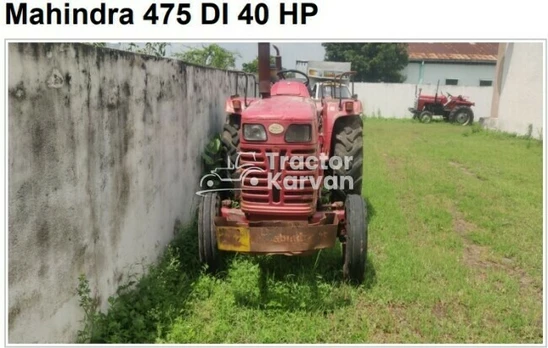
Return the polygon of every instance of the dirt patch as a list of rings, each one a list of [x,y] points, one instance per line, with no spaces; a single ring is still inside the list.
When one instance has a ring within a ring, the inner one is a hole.
[[[437,319],[441,319],[445,318],[447,314],[447,310],[446,306],[443,302],[439,301],[437,301],[433,307],[432,309],[432,313]]]
[[[395,162],[395,160],[390,156],[386,153],[383,153],[382,155],[389,165],[390,164],[394,164]]]
[[[478,175],[462,164],[458,162],[454,161],[450,161],[449,163],[450,165],[459,169],[465,174],[469,176],[474,177],[482,181],[486,181],[484,180],[486,179]]]
[[[487,256],[489,250],[487,247],[474,244],[469,241],[465,239],[464,251],[463,260],[464,264],[472,268],[477,269],[485,269],[490,268],[492,269],[497,268],[501,269],[502,265],[500,265],[488,259]]]
[[[452,217],[453,221],[453,228],[455,232],[462,236],[463,236],[470,232],[479,229],[475,224],[469,222],[465,219],[463,214],[457,208],[454,204],[450,204],[448,209]]]
[[[394,171],[399,169],[400,164],[396,159],[389,155],[385,153],[383,153],[383,156],[389,169],[389,170]]]
[[[488,258],[489,251],[490,251],[488,247],[476,245],[470,242],[465,242],[465,249],[463,257],[463,263],[467,266],[476,271],[479,279],[484,280],[487,278],[487,271],[493,271],[505,273],[519,282],[521,291],[529,293],[534,296],[540,301],[542,301],[542,286],[536,285],[533,279],[522,269],[513,264],[515,262],[502,261],[498,262]],[[502,291],[504,290],[504,284],[498,281],[493,285],[497,290]],[[511,259],[505,258],[502,260],[509,260]]]
[[[394,303],[390,303],[387,307],[387,308],[389,312],[393,317],[393,319],[397,322],[401,324],[407,325],[408,323],[406,319],[406,314],[407,308],[402,304]]]
[[[489,256],[491,252],[488,247],[475,244],[467,237],[467,234],[479,228],[476,225],[467,221],[462,213],[451,203],[448,209],[452,216],[453,220],[453,228],[455,232],[461,236],[464,244],[464,250],[462,260],[463,264],[472,269],[476,272],[479,279],[486,280],[488,270],[502,272],[507,274],[518,281],[523,290],[533,293],[542,301],[542,288],[535,285],[533,279],[523,270],[518,267],[512,259],[505,257],[500,260],[494,260]],[[502,284],[496,284],[495,287],[502,288]]]

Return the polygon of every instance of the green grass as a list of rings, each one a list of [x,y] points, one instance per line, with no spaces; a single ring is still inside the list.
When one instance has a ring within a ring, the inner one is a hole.
[[[368,270],[365,284],[361,288],[341,283],[340,249],[326,250],[311,257],[253,257],[233,255],[226,258],[227,272],[215,279],[203,273],[197,260],[197,241],[194,227],[183,230],[157,265],[130,290],[121,291],[119,296],[110,300],[112,308],[105,314],[97,314],[93,320],[93,342],[200,343],[458,343],[542,343],[542,143],[534,140],[436,122],[426,125],[410,121],[366,119],[364,124],[365,136],[365,165],[364,194],[368,199],[370,217]]]

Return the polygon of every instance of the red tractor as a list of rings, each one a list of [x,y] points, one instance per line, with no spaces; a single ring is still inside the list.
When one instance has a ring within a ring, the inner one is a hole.
[[[442,116],[444,120],[453,123],[460,125],[472,125],[474,118],[474,114],[471,108],[475,103],[468,100],[468,98],[460,95],[454,96],[449,93],[438,95],[439,81],[435,95],[425,95],[421,94],[422,89],[420,89],[416,98],[414,107],[409,108],[409,110],[413,115],[413,119],[417,119],[424,123],[432,122],[433,116]]]
[[[234,252],[261,255],[307,255],[322,249],[334,247],[338,239],[342,245],[342,269],[345,279],[361,283],[365,275],[367,251],[367,207],[361,192],[363,165],[362,105],[355,96],[324,99],[319,107],[309,94],[307,74],[297,70],[276,70],[277,81],[272,81],[269,61],[271,44],[259,42],[259,86],[260,98],[233,96],[227,100],[227,117],[222,136],[222,140],[228,156],[239,155],[239,168],[234,171],[253,169],[244,174],[231,175],[235,178],[244,178],[230,190],[201,190],[198,227],[200,260],[213,272],[219,271],[221,252]],[[277,59],[275,69],[281,69],[281,59]],[[303,77],[297,80],[288,76]]]

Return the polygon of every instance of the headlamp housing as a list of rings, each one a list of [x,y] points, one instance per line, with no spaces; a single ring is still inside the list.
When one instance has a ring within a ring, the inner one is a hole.
[[[259,124],[244,124],[243,129],[243,136],[246,141],[266,141],[267,138],[266,131],[263,125]]]

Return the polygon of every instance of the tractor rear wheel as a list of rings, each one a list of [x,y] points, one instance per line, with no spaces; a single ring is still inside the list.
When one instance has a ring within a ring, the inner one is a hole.
[[[363,127],[360,119],[355,118],[347,120],[344,120],[335,128],[333,141],[332,145],[334,146],[333,157],[337,159],[337,168],[332,168],[333,174],[339,177],[338,183],[348,182],[341,178],[348,177],[352,178],[352,187],[345,187],[339,188],[333,191],[337,199],[343,199],[348,194],[361,194],[362,188],[363,164]]]
[[[456,106],[451,112],[449,116],[450,123],[451,122],[456,123],[456,124],[464,126],[473,124],[474,114],[471,108],[467,106]]]
[[[199,206],[198,227],[199,252],[200,262],[208,266],[208,272],[214,273],[218,270],[219,264],[219,253],[217,246],[214,218],[220,214],[220,198],[218,193],[210,192],[202,196]]]
[[[221,140],[223,144],[224,151],[227,157],[230,158],[231,163],[235,164],[238,154],[238,149],[240,141],[239,136],[239,129],[238,125],[234,124],[226,123],[223,128],[222,137],[221,135]]]
[[[343,272],[345,279],[359,284],[363,282],[365,276],[368,242],[367,244],[368,234],[367,207],[364,198],[360,195],[352,194],[347,196],[345,203],[345,240],[343,246]]]
[[[419,115],[420,122],[425,123],[429,123],[432,121],[433,117],[433,116],[432,112],[428,111],[424,111]]]

